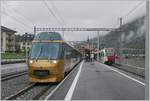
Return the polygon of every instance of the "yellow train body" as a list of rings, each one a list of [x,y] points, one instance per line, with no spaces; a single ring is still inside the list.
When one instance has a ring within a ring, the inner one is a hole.
[[[32,46],[28,62],[28,69],[29,81],[32,82],[46,83],[49,82],[60,82],[64,77],[66,72],[70,71],[80,60],[81,53],[79,52],[68,44],[64,42],[58,33],[50,32],[44,32],[40,34],[35,38],[32,43]],[[50,40],[47,38],[50,37]],[[57,38],[55,37],[56,35],[57,37]],[[45,39],[40,39],[43,38]],[[44,35],[46,36],[43,36]]]
[[[64,60],[59,60],[55,61],[58,63],[52,63],[51,59],[50,61],[48,60],[38,60],[36,61],[31,64],[29,64],[29,80],[32,82],[42,82],[40,83],[47,82],[57,82],[61,81],[64,77],[64,68],[65,70],[64,65]],[[42,73],[42,71],[48,71],[48,74],[45,73],[45,75],[39,74],[39,75],[34,72],[39,71]]]

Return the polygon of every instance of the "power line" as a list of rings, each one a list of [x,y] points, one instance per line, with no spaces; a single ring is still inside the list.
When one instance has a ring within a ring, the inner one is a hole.
[[[20,22],[21,20],[27,20],[20,16],[15,16],[15,19],[20,19]],[[30,23],[27,24],[32,25],[31,21]],[[22,24],[23,22],[21,22]],[[7,15],[8,15],[8,12]],[[26,24],[24,23],[26,25]],[[12,16],[11,17],[12,17]],[[25,21],[24,21],[25,22]],[[29,21],[28,22],[29,22]]]
[[[53,2],[51,4],[59,16],[59,17],[64,24],[65,22],[63,18],[59,12],[59,11],[56,6],[55,6]]]
[[[62,22],[63,22],[63,24],[62,29],[66,23],[65,22],[63,18],[59,12],[57,8],[51,0],[51,3],[49,4],[51,4],[55,11],[56,13],[57,11],[57,14]],[[64,31],[62,31],[62,35],[64,38],[65,33],[64,35]]]
[[[31,27],[20,21],[16,18],[12,16],[11,16],[5,12],[0,11],[2,12],[0,13],[2,13],[9,17],[13,19],[19,23],[23,25],[27,28],[27,27],[30,28],[31,28]]]
[[[54,15],[54,17],[61,26],[63,26],[61,22],[59,20],[55,14],[48,5],[45,0],[43,0],[44,3],[50,13],[50,15],[51,13],[53,17]]]
[[[31,27],[20,21],[16,17],[11,16],[8,13],[6,13],[6,11],[2,12],[4,14],[7,16],[13,19],[19,23],[25,26],[25,27],[23,27],[27,29],[27,26],[28,28],[32,28]],[[16,13],[19,13],[19,15],[21,15],[20,17],[22,16],[22,18],[29,22],[29,23],[32,24],[31,22],[32,22],[30,19],[24,15],[24,14],[20,13],[20,11],[14,8],[11,7],[12,10],[11,11],[15,11]],[[8,6],[6,2],[4,2],[5,0],[3,0],[3,6],[5,8],[5,5]],[[23,28],[19,28],[18,26],[17,29],[19,29],[20,31],[25,32]],[[4,10],[6,10],[4,9]]]
[[[17,28],[19,27],[15,28],[16,29],[18,29],[23,32],[27,32],[25,31],[21,28]]]
[[[10,8],[20,15],[25,19],[31,24],[33,24],[30,22],[32,22],[28,17],[21,13],[20,12],[20,11],[14,8]],[[4,1],[5,5],[9,6],[5,3],[5,2]]]
[[[127,14],[122,17],[123,18],[125,18],[133,12],[141,5],[146,1],[144,0],[143,0],[137,4],[134,8],[130,10]]]

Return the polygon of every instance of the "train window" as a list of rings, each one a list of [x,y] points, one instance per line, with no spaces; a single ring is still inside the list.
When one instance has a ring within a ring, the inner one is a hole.
[[[47,58],[52,59],[56,59],[58,57],[59,49],[59,43],[34,43],[31,49],[31,58],[43,58],[44,59],[46,58],[49,59]]]
[[[66,50],[65,53],[65,58],[68,59],[70,58],[71,53],[69,53],[70,51],[70,47],[67,46],[65,49]]]
[[[67,56],[70,56],[71,54],[70,50],[69,52],[68,50],[66,53]]]
[[[104,52],[101,52],[101,57],[104,57]]]
[[[60,44],[60,49],[59,54],[59,58],[64,59],[65,51],[65,44],[61,43],[63,44]]]
[[[75,52],[72,48],[72,52],[71,50],[72,54],[71,57],[74,58],[78,57],[77,56],[76,51]]]
[[[106,56],[113,56],[114,54],[113,50],[110,50],[110,49],[106,51]]]
[[[40,44],[37,43],[33,44],[33,45],[31,49],[31,55],[30,53],[31,57],[31,58],[35,58],[38,57],[38,54],[40,50]]]
[[[55,32],[40,32],[42,33],[38,33],[35,38],[35,40],[61,40],[62,39],[59,33]]]

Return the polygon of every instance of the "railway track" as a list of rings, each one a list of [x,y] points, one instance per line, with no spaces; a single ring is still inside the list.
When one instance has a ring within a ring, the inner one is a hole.
[[[78,68],[74,68],[73,70],[68,73],[62,82],[58,83],[49,83],[45,84],[37,83],[31,83],[22,89],[15,93],[11,95],[9,95],[3,99],[6,100],[38,100],[43,97],[44,98],[46,98],[42,95],[46,94],[47,97],[47,92],[50,92],[51,94],[52,95],[65,80],[65,79],[69,77],[69,75],[71,75],[73,71],[74,71]],[[5,76],[8,78],[9,75]],[[10,76],[11,78],[11,75]]]
[[[2,76],[1,79],[1,81],[4,81],[12,79],[26,74],[29,72],[26,71],[22,71],[20,72],[10,73]]]
[[[27,100],[38,100],[44,93],[50,89],[51,86],[52,88],[52,85],[49,85],[49,84],[43,87],[39,86],[37,85],[39,84],[33,83],[35,84],[31,84],[18,92],[17,93],[6,98],[5,100],[17,100],[18,98],[18,100],[23,98]],[[33,93],[32,93],[32,97],[29,98],[27,93],[29,93],[30,92],[35,92]],[[37,90],[38,89],[40,90]]]
[[[141,69],[137,69],[134,67],[130,67],[124,66],[117,64],[113,64],[112,66],[119,69],[132,74],[137,76],[141,78],[145,78],[145,75],[140,74],[140,72],[136,72],[140,70]],[[124,67],[124,68],[123,69],[123,67]],[[131,69],[132,69],[132,70],[131,71]]]

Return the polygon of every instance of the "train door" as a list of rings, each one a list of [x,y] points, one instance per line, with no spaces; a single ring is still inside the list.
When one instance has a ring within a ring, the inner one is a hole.
[[[102,51],[101,54],[101,62],[104,63],[105,61],[105,51]]]

